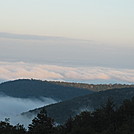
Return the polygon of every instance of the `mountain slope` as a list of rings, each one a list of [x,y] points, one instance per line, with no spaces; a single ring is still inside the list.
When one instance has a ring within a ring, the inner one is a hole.
[[[116,106],[122,105],[121,104],[125,99],[129,99],[133,97],[134,95],[134,88],[125,88],[123,89],[116,89],[104,91],[98,92],[84,96],[80,97],[77,97],[73,99],[66,101],[55,104],[50,105],[45,107],[42,107],[46,109],[49,116],[55,119],[55,121],[59,123],[63,123],[71,116],[73,116],[83,111],[84,110],[89,110],[91,111],[95,109],[100,107],[100,106],[105,104],[108,98],[112,98]],[[23,116],[31,118],[30,117],[37,114],[42,108],[40,108],[38,109],[32,110],[28,112],[22,114]]]
[[[71,87],[66,87],[62,85],[58,85],[47,81],[35,80],[24,79],[20,79],[20,80],[11,81],[0,84],[0,93],[9,96],[21,98],[28,98],[33,97],[31,98],[47,97],[59,100],[67,100],[75,97],[92,93],[93,91],[88,90],[79,88]]]

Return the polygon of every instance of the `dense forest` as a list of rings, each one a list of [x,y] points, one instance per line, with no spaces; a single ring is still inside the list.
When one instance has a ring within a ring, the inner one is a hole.
[[[60,124],[64,124],[67,119],[71,116],[73,117],[81,112],[86,110],[91,111],[92,111],[99,108],[107,102],[108,98],[112,98],[112,99],[115,104],[115,105],[119,107],[123,102],[123,101],[127,99],[131,99],[134,95],[134,88],[124,88],[120,89],[114,89],[103,91],[101,91],[86,95],[74,98],[70,100],[64,101],[57,103],[42,107],[31,110],[27,112],[23,112],[21,115],[25,117],[23,118],[30,118],[28,119],[32,120],[32,117],[37,115],[41,109],[45,108],[47,112],[48,116],[52,117],[56,122]],[[64,113],[63,111],[64,109]]]
[[[15,126],[11,125],[8,119],[5,120],[0,122],[0,134],[134,134],[134,97],[130,100],[125,100],[120,107],[116,107],[112,99],[108,99],[106,103],[106,104],[95,110],[91,112],[87,111],[85,111],[74,117],[70,117],[64,124],[60,125],[56,124],[52,118],[48,117],[47,113],[45,109],[42,109],[32,121],[31,125],[30,123],[27,130],[23,127],[23,125],[18,124]]]

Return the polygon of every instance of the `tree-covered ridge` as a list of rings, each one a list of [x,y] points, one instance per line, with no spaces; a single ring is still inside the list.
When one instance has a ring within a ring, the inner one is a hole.
[[[134,134],[134,98],[130,99],[132,100],[125,100],[122,105],[118,108],[117,108],[111,100],[108,100],[107,103],[100,108],[92,112],[88,112],[86,111],[81,113],[73,118],[70,118],[64,125],[62,130],[61,128],[61,134],[101,134]]]
[[[5,82],[0,84],[0,93],[3,93],[8,96],[16,97],[21,98],[28,98],[33,97],[31,98],[47,97],[52,98],[58,100],[67,100],[75,97],[92,93],[94,91],[90,91],[85,89],[80,88],[72,87],[71,86],[67,87],[60,85],[55,84],[48,81],[44,81],[31,79],[21,79],[12,81]]]
[[[19,124],[15,126],[10,125],[10,123],[6,122],[0,122],[0,134],[134,134],[134,97],[130,100],[125,100],[120,107],[117,108],[116,106],[111,99],[108,99],[106,103],[102,106],[94,111],[91,112],[85,111],[74,117],[70,117],[63,125],[56,125],[53,119],[47,115],[45,109],[42,109],[32,121],[27,130],[22,126],[24,125],[19,125]]]
[[[55,121],[59,123],[64,123],[71,115],[72,117],[81,112],[85,110],[93,111],[94,110],[98,108],[102,105],[104,105],[108,98],[113,98],[114,103],[115,101],[116,106],[120,106],[125,99],[131,99],[134,95],[134,88],[124,88],[122,89],[116,89],[108,90],[104,91],[96,92],[92,94],[87,95],[74,98],[70,100],[65,101],[54,104],[53,104],[43,107],[32,110],[31,110],[28,112],[22,113],[22,115],[28,118],[34,116],[32,115],[36,115],[42,108],[45,108],[46,109],[49,116],[55,119]]]
[[[53,81],[50,82],[54,83],[58,85],[62,85],[66,87],[70,86],[73,87],[82,88],[91,90],[96,91],[102,91],[111,89],[120,88],[127,88],[134,87],[133,83],[132,85],[124,84],[117,84],[119,83],[113,84],[90,84],[82,83],[68,82]]]

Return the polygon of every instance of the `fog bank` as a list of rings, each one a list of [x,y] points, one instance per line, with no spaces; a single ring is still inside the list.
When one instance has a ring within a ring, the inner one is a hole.
[[[6,96],[4,96],[0,95],[0,121],[6,120],[4,119],[6,118],[10,118],[10,123],[14,125],[18,124],[16,123],[24,124],[24,126],[27,126],[31,121],[31,119],[27,119],[19,115],[23,112],[27,112],[26,111],[40,107],[54,103],[56,103],[56,101],[55,100],[51,98],[41,97],[40,99],[30,98],[25,98],[27,99],[21,98],[17,98]]]

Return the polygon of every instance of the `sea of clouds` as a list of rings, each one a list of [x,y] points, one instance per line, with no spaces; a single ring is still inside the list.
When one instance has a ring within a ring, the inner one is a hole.
[[[32,79],[30,78],[45,80],[54,80],[67,81],[86,82],[92,83],[92,81],[104,81],[105,83],[108,81],[113,81],[117,83],[127,83],[132,84],[134,81],[134,69],[126,69],[102,67],[98,66],[96,67],[92,66],[86,67],[72,67],[57,65],[56,65],[36,64],[23,62],[0,62],[0,79],[4,81],[17,79],[21,79],[25,78]]]

